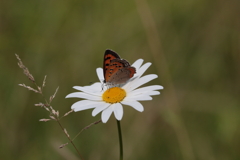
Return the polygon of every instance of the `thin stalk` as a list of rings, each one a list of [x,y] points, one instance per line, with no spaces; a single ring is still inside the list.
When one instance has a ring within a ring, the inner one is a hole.
[[[72,140],[73,142],[75,139],[76,138],[85,130],[91,127],[91,126],[99,123],[103,121],[99,120],[95,122],[94,122],[87,126],[82,129]]]
[[[67,137],[70,142],[73,146],[74,148],[77,152],[81,160],[83,160],[83,159],[79,151],[69,136],[64,132],[64,128],[63,127],[59,121],[58,119],[57,121],[60,127]]]
[[[122,137],[121,128],[120,121],[117,120],[117,125],[119,138],[119,142],[120,152],[120,158],[118,159],[123,160],[123,148]]]

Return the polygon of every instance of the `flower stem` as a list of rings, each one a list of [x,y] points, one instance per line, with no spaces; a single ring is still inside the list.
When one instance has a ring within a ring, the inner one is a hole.
[[[117,120],[118,133],[119,137],[119,141],[120,153],[120,160],[123,160],[123,148],[122,137],[121,128],[120,121]]]

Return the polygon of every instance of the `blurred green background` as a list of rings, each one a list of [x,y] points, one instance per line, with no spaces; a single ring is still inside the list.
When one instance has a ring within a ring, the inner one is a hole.
[[[240,160],[240,154],[240,29],[240,0],[186,0],[178,1],[174,0],[164,1],[148,0],[123,1],[77,0],[59,1],[53,0],[0,0],[0,84],[1,88],[0,105],[0,159],[17,159],[21,160],[32,159],[36,160],[49,159],[64,159],[73,160],[78,158],[73,146],[69,145],[62,149],[58,149],[59,145],[66,143],[67,139],[56,122],[39,122],[39,119],[48,118],[48,113],[43,109],[33,105],[43,101],[40,95],[18,86],[19,82],[34,87],[33,83],[28,80],[17,65],[17,61],[14,54],[18,54],[35,78],[40,86],[45,75],[47,75],[46,87],[44,91],[46,97],[51,96],[59,85],[59,92],[51,105],[62,115],[70,110],[70,106],[79,99],[65,99],[66,95],[75,91],[72,86],[84,86],[98,81],[95,69],[102,66],[103,56],[105,49],[109,48],[114,50],[131,63],[140,58],[153,63],[146,74],[154,73],[160,76],[150,84],[159,84],[165,87],[160,96],[154,96],[153,101],[142,102],[145,108],[144,112],[140,113],[125,105],[123,120],[121,121],[123,134],[124,156],[126,160],[229,160]],[[110,119],[106,124],[98,124],[85,131],[74,141],[85,160],[113,160],[119,158],[119,153],[117,129],[115,120],[112,115]],[[67,129],[72,138],[84,127],[100,118],[100,114],[95,117],[91,117],[91,110],[73,113],[61,120],[62,124]]]

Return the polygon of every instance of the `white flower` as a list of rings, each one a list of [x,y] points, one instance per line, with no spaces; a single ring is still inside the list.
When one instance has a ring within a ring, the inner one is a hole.
[[[73,88],[82,92],[75,92],[70,94],[65,97],[68,98],[81,98],[86,100],[81,100],[73,104],[71,107],[75,112],[93,108],[92,116],[96,116],[98,113],[102,112],[101,118],[103,123],[107,122],[113,112],[117,120],[121,120],[123,116],[123,105],[127,105],[132,107],[138,111],[142,112],[144,109],[142,105],[139,101],[143,101],[152,100],[151,96],[160,94],[159,90],[163,89],[163,87],[159,85],[154,85],[138,88],[142,85],[158,77],[156,74],[151,74],[141,77],[146,70],[148,69],[151,64],[150,62],[146,63],[142,66],[143,60],[139,59],[131,65],[136,68],[136,73],[133,78],[130,79],[126,84],[121,87],[114,87],[110,88],[106,86],[101,83],[104,79],[103,72],[103,68],[97,68],[97,74],[100,81],[93,84],[89,86],[74,86]]]

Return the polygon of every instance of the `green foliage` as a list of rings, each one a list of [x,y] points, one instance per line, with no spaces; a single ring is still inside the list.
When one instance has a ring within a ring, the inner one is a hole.
[[[44,91],[46,97],[50,97],[59,85],[59,90],[51,105],[62,115],[70,110],[70,106],[78,99],[65,99],[66,95],[74,91],[71,86],[84,86],[98,81],[95,69],[102,66],[103,56],[105,49],[109,48],[114,50],[131,63],[137,59],[142,58],[153,63],[147,73],[156,73],[160,77],[153,83],[165,86],[160,95],[153,97],[153,101],[143,103],[145,109],[144,113],[139,113],[128,107],[124,107],[124,116],[121,122],[123,138],[124,158],[134,160],[158,159],[197,160],[224,160],[228,159],[235,160],[240,159],[239,147],[240,141],[240,98],[240,46],[240,27],[239,10],[240,4],[238,0],[222,1],[224,0],[168,1],[146,1],[142,0],[128,1],[79,1],[73,0],[65,1],[41,0],[31,0],[13,1],[2,0],[0,6],[0,85],[1,89],[0,104],[0,159],[17,159],[21,160],[32,159],[36,160],[49,159],[75,159],[77,154],[71,145],[58,149],[61,144],[68,142],[64,134],[54,121],[46,122],[39,122],[39,119],[48,118],[48,111],[33,105],[43,101],[40,95],[18,86],[21,83],[34,87],[33,83],[27,79],[17,65],[17,61],[14,54],[17,53],[33,75],[39,86],[47,74],[46,87]],[[95,125],[82,133],[74,142],[86,160],[107,160],[118,159],[119,154],[116,121],[111,117],[108,123]],[[73,138],[82,128],[99,119],[100,115],[92,118],[90,110],[71,114],[60,120]]]

